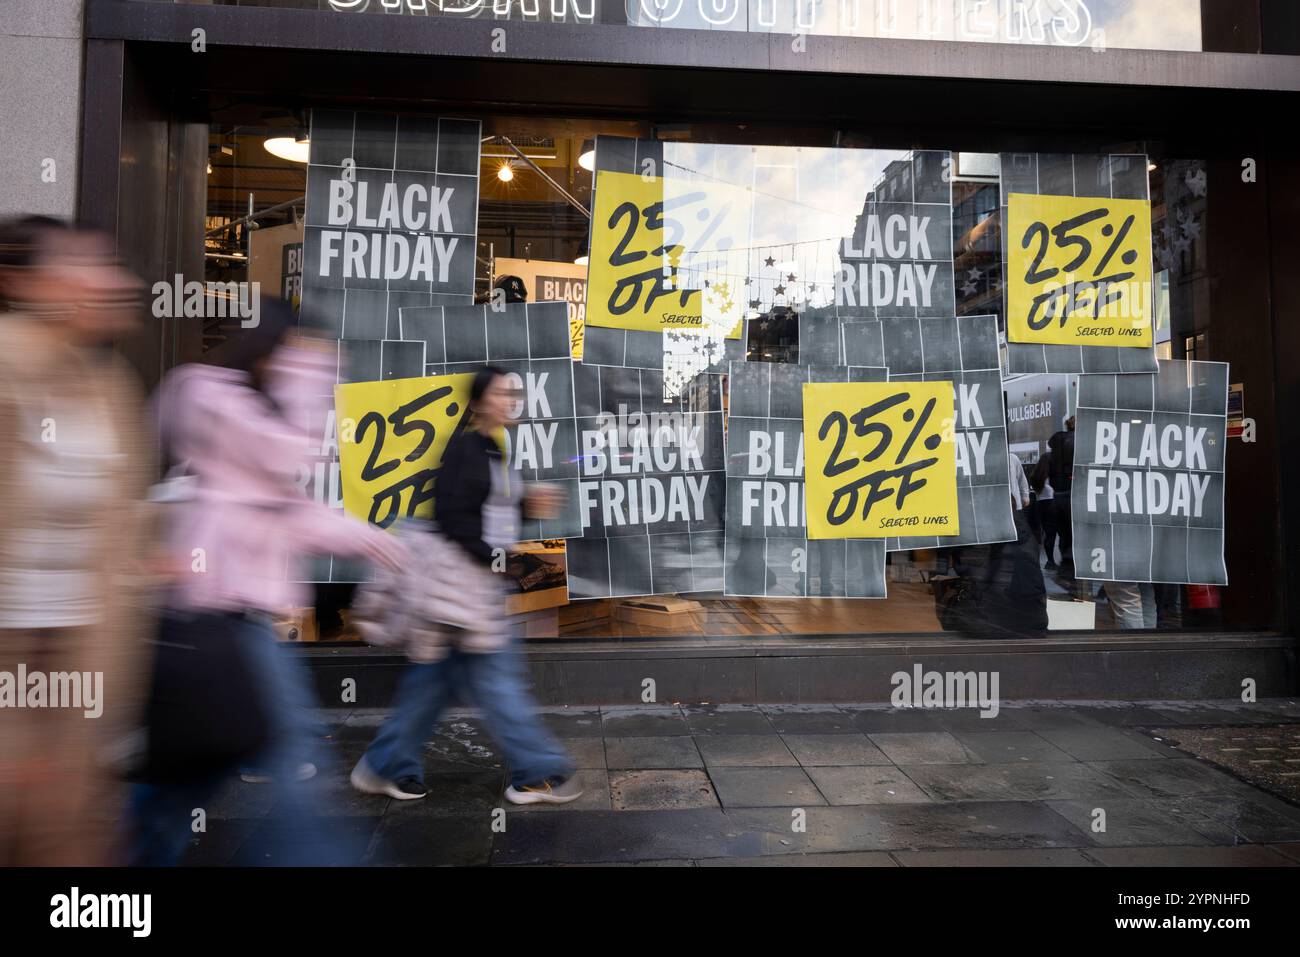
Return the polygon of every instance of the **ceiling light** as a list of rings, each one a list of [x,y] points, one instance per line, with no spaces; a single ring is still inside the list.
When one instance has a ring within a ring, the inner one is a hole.
[[[513,180],[514,176],[514,171],[509,161],[501,164],[497,171],[497,177],[502,183],[507,183]]]
[[[585,266],[589,264],[589,256],[586,254],[578,256],[574,261],[574,265]]]
[[[266,151],[272,155],[296,163],[307,163],[309,159],[310,141],[304,136],[300,138],[290,137],[272,137],[265,140],[263,145]]]
[[[594,172],[595,168],[595,140],[588,139],[583,141],[580,154],[578,160],[578,165],[585,170]]]

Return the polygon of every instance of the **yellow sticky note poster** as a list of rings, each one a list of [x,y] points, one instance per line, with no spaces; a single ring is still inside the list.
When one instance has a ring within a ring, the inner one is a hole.
[[[1012,193],[1007,200],[1007,341],[1046,345],[1113,346],[1151,348],[1153,341],[1151,210],[1148,201]]]
[[[340,476],[345,512],[386,528],[400,517],[432,517],[434,481],[445,447],[466,414],[473,373],[337,385],[335,389],[336,422],[339,442]]]
[[[807,531],[809,539],[874,538],[923,535],[957,535],[960,529],[957,497],[953,383],[947,380],[930,382],[844,383],[804,383],[803,392]]]
[[[732,261],[746,241],[730,234],[747,221],[748,198],[734,187],[724,184],[669,183],[665,179],[602,170],[597,172],[588,269],[586,322],[590,325],[643,331],[684,330],[725,330],[725,338],[737,338],[741,332],[743,276],[732,275]],[[699,278],[716,266],[717,270],[707,287],[701,281],[696,289],[686,282],[684,270]]]

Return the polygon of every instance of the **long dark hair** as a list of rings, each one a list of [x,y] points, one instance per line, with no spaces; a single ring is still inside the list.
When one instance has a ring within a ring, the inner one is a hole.
[[[297,321],[291,305],[279,298],[267,298],[259,301],[259,324],[242,331],[235,339],[222,364],[226,367],[249,373],[255,374],[260,362],[270,356],[294,327]]]
[[[51,239],[55,236],[71,232],[72,226],[64,220],[42,215],[29,215],[0,220],[0,311],[6,311],[12,308],[4,289],[4,275],[8,270],[28,268],[37,264]]]

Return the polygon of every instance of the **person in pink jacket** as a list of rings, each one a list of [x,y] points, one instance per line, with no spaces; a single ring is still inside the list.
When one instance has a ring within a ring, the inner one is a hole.
[[[277,645],[272,619],[310,601],[295,566],[308,555],[325,554],[364,558],[396,568],[402,561],[403,547],[386,533],[307,498],[296,486],[297,471],[309,447],[311,427],[323,421],[334,381],[335,355],[325,343],[296,334],[293,311],[280,301],[263,301],[258,325],[241,333],[223,367],[196,363],[176,368],[163,380],[155,400],[163,457],[184,475],[168,483],[181,489],[164,508],[167,549],[176,570],[167,591],[162,638],[191,629],[219,630],[241,645],[263,684],[261,697],[269,711],[269,742],[254,761],[277,785],[276,845],[257,859],[279,864],[316,864],[329,862],[336,843],[319,808],[311,779],[319,762],[309,711],[316,705],[299,662]],[[170,864],[178,861],[189,835],[190,816],[237,767],[185,783],[143,783],[135,789],[132,820],[132,857],[135,864]]]

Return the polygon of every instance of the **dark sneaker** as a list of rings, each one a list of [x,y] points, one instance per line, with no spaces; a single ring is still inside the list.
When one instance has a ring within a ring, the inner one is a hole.
[[[522,805],[537,803],[562,804],[577,800],[584,792],[575,775],[565,778],[556,776],[536,784],[516,786],[512,785],[506,789],[505,798],[512,803]]]
[[[354,788],[363,793],[385,795],[398,800],[414,800],[422,798],[428,794],[428,790],[420,780],[413,776],[404,777],[395,782],[376,774],[368,765],[363,757],[350,774],[350,782]]]
[[[1056,572],[1058,568],[1057,564],[1052,560],[1048,560],[1044,566],[1044,570],[1050,572]]]

